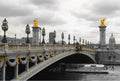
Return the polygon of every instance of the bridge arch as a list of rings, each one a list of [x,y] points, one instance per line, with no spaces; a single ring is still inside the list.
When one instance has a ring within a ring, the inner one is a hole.
[[[83,58],[84,59],[90,59],[85,63],[95,63],[94,57],[90,54],[85,52],[79,52],[72,51],[68,52],[65,52],[57,55],[53,57],[48,59],[48,60],[45,61],[40,63],[39,65],[38,63],[37,68],[35,65],[35,67],[30,69],[30,71],[26,73],[27,72],[24,72],[20,75],[19,80],[28,80],[29,79],[41,71],[48,67],[56,62],[61,60],[62,59],[68,58],[73,56],[78,57],[78,56]],[[16,79],[11,80],[13,81]],[[66,62],[68,62],[67,60]]]
[[[60,61],[66,63],[77,63],[81,64],[79,63],[84,64],[92,64],[90,63],[94,64],[95,62],[94,58],[92,58],[94,57],[89,54],[77,53],[74,54],[70,55],[61,59]]]

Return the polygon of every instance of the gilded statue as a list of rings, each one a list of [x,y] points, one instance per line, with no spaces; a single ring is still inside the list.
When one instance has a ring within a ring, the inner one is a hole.
[[[100,21],[100,26],[105,26],[105,18],[102,18]]]
[[[37,27],[38,27],[38,20],[36,19],[33,20],[34,25],[32,26]]]

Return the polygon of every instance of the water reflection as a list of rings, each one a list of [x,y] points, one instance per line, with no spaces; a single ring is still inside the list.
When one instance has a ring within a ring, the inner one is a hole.
[[[59,72],[44,72],[46,73],[43,72],[39,73],[34,77],[29,80],[72,80],[87,81],[120,81],[120,66],[115,66],[115,68],[114,73],[111,69],[111,73],[107,74],[88,74],[74,73]]]

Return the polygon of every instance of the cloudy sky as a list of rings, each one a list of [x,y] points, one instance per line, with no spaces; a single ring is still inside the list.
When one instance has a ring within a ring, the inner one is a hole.
[[[61,32],[64,32],[65,34],[65,40],[67,41],[68,36],[66,35],[71,34],[71,40],[73,37],[73,35],[75,35],[78,41],[79,37],[80,37],[90,41],[94,43],[98,43],[99,41],[99,30],[98,25],[99,27],[99,22],[100,18],[106,18],[106,23],[107,29],[106,27],[107,43],[111,33],[113,33],[116,38],[116,42],[119,43],[120,43],[120,4],[119,6],[120,0],[0,0],[0,19],[1,25],[4,18],[7,18],[9,27],[9,29],[7,32],[7,36],[12,37],[14,37],[15,34],[17,34],[17,38],[25,37],[26,36],[25,32],[25,28],[26,24],[30,24],[31,30],[32,30],[33,23],[33,19],[36,18],[38,18],[39,22],[39,27],[45,27],[46,31],[46,41],[48,41],[48,36],[49,32],[56,30],[57,34],[57,41],[61,39]],[[3,32],[0,28],[0,35],[3,35]],[[32,36],[32,32],[31,35],[29,36]]]

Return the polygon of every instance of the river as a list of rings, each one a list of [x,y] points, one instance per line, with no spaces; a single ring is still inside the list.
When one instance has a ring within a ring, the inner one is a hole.
[[[70,80],[85,81],[120,81],[120,66],[115,66],[114,68],[114,72],[110,67],[109,70],[110,68],[110,73],[108,74],[91,74],[77,73],[66,73],[52,72],[47,72],[41,73],[41,72],[36,75],[36,76],[31,79],[32,80]]]

